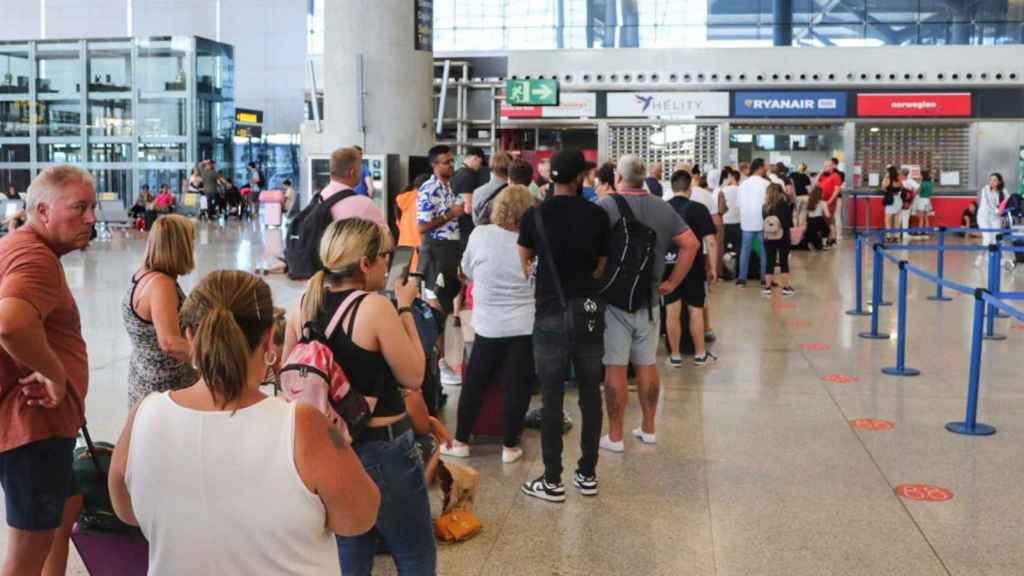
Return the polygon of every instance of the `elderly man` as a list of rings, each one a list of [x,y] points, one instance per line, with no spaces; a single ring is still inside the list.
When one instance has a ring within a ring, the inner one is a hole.
[[[0,240],[0,423],[0,481],[4,490],[9,536],[3,575],[64,574],[70,531],[82,501],[72,477],[72,463],[75,438],[84,421],[85,398],[89,375],[86,348],[77,307],[68,286],[60,260],[64,254],[87,247],[95,221],[96,196],[93,178],[86,172],[73,166],[56,166],[43,170],[29,186],[27,204],[28,224]]]
[[[668,203],[644,190],[645,166],[641,159],[631,154],[618,159],[616,192],[600,200],[597,204],[606,211],[612,231],[624,216],[636,220],[655,232],[651,255],[650,284],[646,286],[640,309],[631,312],[622,307],[623,303],[609,299],[606,310],[606,327],[604,335],[605,398],[609,420],[609,434],[600,439],[600,449],[620,453],[624,451],[624,421],[627,402],[627,366],[632,364],[636,369],[639,400],[642,412],[642,424],[633,430],[633,436],[645,444],[656,444],[655,419],[660,389],[656,360],[660,330],[660,317],[657,311],[659,297],[673,292],[687,276],[701,243],[680,216]],[[666,252],[673,247],[677,248],[678,257],[670,275],[662,282]],[[617,247],[611,247],[608,256],[608,271],[615,271],[620,258]]]

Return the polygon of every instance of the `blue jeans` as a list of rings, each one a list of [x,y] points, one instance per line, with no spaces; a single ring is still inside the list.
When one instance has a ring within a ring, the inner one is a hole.
[[[337,537],[343,576],[364,576],[372,574],[378,533],[391,552],[399,574],[403,576],[435,576],[437,551],[422,461],[411,430],[392,441],[356,443],[354,448],[368,474],[378,486],[381,494],[381,503],[375,529],[356,537]]]
[[[761,277],[762,279],[767,268],[767,260],[762,231],[742,231],[742,243],[739,266],[739,274],[738,279],[744,282],[748,279],[749,267],[749,260],[755,238],[760,239],[762,244],[762,248],[760,252]]]

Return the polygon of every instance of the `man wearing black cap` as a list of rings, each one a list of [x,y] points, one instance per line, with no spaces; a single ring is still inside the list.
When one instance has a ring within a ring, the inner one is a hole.
[[[536,312],[533,341],[536,368],[542,389],[542,451],[545,468],[544,475],[523,485],[521,490],[526,494],[549,502],[563,502],[566,497],[562,480],[562,420],[565,382],[569,377],[570,365],[575,369],[582,420],[580,439],[582,454],[575,472],[574,485],[583,496],[596,496],[598,492],[596,468],[602,423],[600,384],[603,378],[603,334],[599,330],[585,338],[569,334],[566,328],[562,302],[563,297],[571,310],[577,300],[586,306],[588,301],[596,309],[597,278],[603,273],[609,221],[605,211],[579,195],[587,167],[583,154],[575,149],[558,152],[551,160],[551,177],[555,191],[549,199],[526,212],[522,219],[518,243],[525,276],[529,277],[532,261],[536,256]]]
[[[469,147],[463,159],[463,165],[456,171],[451,180],[452,191],[464,200],[463,204],[466,208],[466,213],[459,218],[459,225],[462,245],[465,246],[473,229],[473,223],[471,215],[473,203],[473,192],[478,188],[486,183],[481,169],[485,155],[483,150],[478,147]]]

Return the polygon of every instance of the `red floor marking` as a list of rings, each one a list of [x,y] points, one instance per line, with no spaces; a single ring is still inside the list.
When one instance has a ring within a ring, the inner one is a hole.
[[[831,349],[831,346],[824,343],[812,342],[802,344],[802,348],[807,351],[827,351]]]
[[[853,428],[866,430],[879,431],[891,430],[895,428],[895,423],[886,420],[872,419],[855,419],[850,422],[850,424]]]
[[[896,494],[904,498],[917,501],[938,502],[944,502],[952,499],[954,495],[951,491],[940,487],[924,484],[908,484],[895,487]]]
[[[1020,332],[1024,332],[1024,324],[1016,324],[1013,326],[1013,330]]]
[[[831,374],[825,376],[821,378],[822,381],[832,383],[841,384],[845,384],[857,382],[859,380],[857,377],[840,374]]]
[[[794,319],[792,320],[788,320],[785,322],[785,326],[792,329],[807,328],[811,326],[811,322],[806,320]]]
[[[796,309],[796,304],[790,303],[777,303],[773,305],[773,309],[777,311],[788,310]]]

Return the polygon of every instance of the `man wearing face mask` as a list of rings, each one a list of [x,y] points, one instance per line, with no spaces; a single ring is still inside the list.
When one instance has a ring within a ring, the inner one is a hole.
[[[64,574],[70,533],[82,502],[71,471],[75,438],[84,421],[85,398],[89,375],[87,354],[78,310],[66,280],[60,257],[88,245],[95,222],[96,194],[93,178],[85,171],[73,166],[56,166],[43,170],[29,187],[27,203],[28,223],[0,240],[0,422],[0,480],[3,484],[9,533],[3,574]]]

